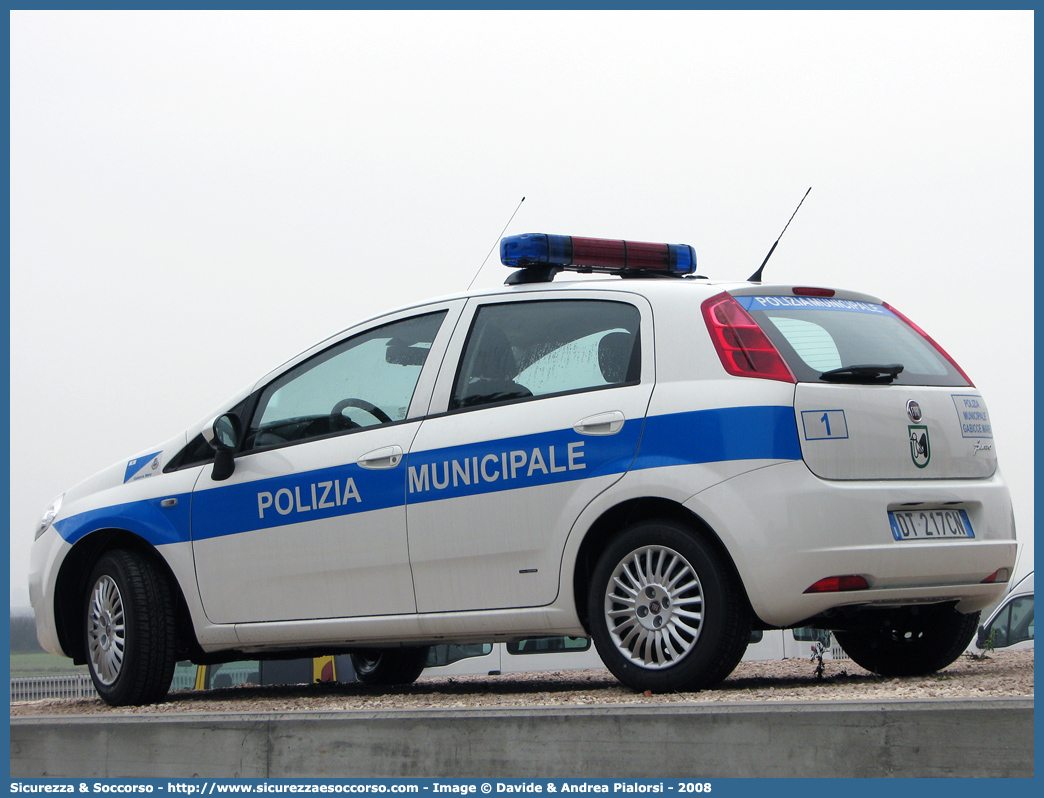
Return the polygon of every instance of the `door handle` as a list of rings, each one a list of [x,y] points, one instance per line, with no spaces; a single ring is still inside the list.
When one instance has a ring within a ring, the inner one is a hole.
[[[375,450],[365,454],[360,457],[357,462],[361,467],[372,470],[384,469],[388,469],[396,467],[402,459],[403,451],[398,445],[392,445]]]
[[[612,411],[590,416],[578,422],[573,429],[578,433],[584,435],[613,435],[619,432],[623,427],[625,420],[624,414],[619,411]]]

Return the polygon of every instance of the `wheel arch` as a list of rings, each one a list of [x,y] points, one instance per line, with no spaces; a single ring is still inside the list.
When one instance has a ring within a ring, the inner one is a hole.
[[[56,579],[54,603],[55,626],[61,648],[78,665],[86,664],[82,624],[83,600],[87,590],[90,573],[97,561],[107,552],[119,549],[130,551],[152,563],[165,574],[175,592],[179,660],[203,653],[196,639],[186,601],[179,582],[165,559],[154,546],[139,536],[127,530],[118,528],[105,528],[93,532],[80,539],[65,557]]]
[[[692,534],[699,536],[715,548],[731,570],[753,623],[760,623],[754,613],[741,576],[731,555],[718,534],[701,518],[679,502],[659,497],[642,497],[628,500],[614,506],[602,513],[589,528],[580,545],[573,566],[573,597],[578,616],[585,629],[590,633],[588,620],[587,595],[593,570],[600,554],[614,537],[633,524],[645,521],[658,520],[672,521],[690,530]]]

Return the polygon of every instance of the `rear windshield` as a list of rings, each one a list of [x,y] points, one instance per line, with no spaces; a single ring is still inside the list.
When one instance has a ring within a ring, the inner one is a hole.
[[[855,367],[901,364],[904,368],[891,383],[898,385],[922,385],[967,386],[967,382],[953,366],[930,342],[882,305],[841,299],[776,296],[737,296],[736,300],[750,313],[779,350],[800,382],[821,382],[824,372]]]

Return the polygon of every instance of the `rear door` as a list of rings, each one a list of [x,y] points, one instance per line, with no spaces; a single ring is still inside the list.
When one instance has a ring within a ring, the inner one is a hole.
[[[459,324],[438,381],[429,418],[422,423],[409,455],[407,486],[409,550],[419,613],[536,606],[550,604],[557,597],[560,563],[566,535],[585,505],[622,476],[634,461],[653,385],[652,311],[644,298],[628,293],[554,291],[471,300]]]

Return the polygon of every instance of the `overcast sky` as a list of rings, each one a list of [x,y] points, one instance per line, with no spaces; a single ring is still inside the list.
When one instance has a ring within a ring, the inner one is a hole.
[[[1002,467],[1013,493],[1020,539],[1031,546],[1033,523],[1033,12],[64,12],[11,14],[11,601],[26,606],[28,554],[36,521],[51,498],[100,469],[167,439],[206,415],[228,396],[310,344],[380,310],[466,288],[522,196],[527,198],[506,233],[543,232],[692,244],[704,275],[743,280],[756,269],[809,185],[814,188],[767,266],[766,280],[854,288],[880,296],[913,318],[956,358],[987,398]],[[493,256],[475,284],[494,286],[509,273]]]

